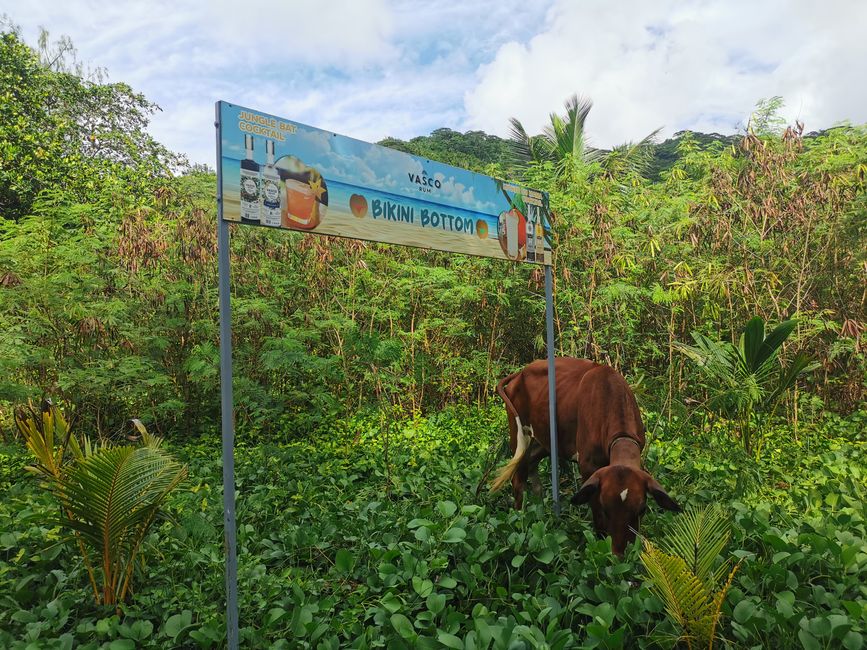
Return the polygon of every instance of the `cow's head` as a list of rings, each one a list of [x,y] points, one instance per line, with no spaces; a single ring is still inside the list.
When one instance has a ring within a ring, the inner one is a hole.
[[[610,535],[612,540],[612,549],[615,554],[622,556],[627,545],[635,539],[641,518],[646,510],[647,494],[651,495],[662,508],[676,512],[680,511],[678,504],[668,495],[657,481],[648,473],[628,466],[614,465],[601,468],[589,477],[572,499],[572,503],[589,503],[593,511],[594,526],[600,535]]]

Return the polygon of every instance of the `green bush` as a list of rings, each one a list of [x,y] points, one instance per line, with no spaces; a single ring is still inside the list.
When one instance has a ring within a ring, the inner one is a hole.
[[[679,633],[664,614],[662,602],[641,582],[637,544],[620,561],[611,554],[608,540],[597,540],[585,512],[567,507],[560,520],[553,518],[548,501],[531,500],[524,512],[513,512],[507,496],[474,496],[489,451],[500,446],[507,430],[502,410],[462,409],[391,423],[386,466],[384,420],[376,411],[339,421],[295,441],[268,444],[242,439],[237,448],[239,575],[242,643],[247,647],[489,647],[631,648],[672,647]],[[736,476],[743,451],[722,436],[692,442],[661,427],[647,457],[648,466],[679,500],[695,505],[718,503],[732,515],[732,547],[744,560],[723,607],[721,634],[736,648],[766,647],[799,648],[815,639],[819,647],[860,647],[865,628],[864,460],[863,415],[847,420],[831,418],[814,430],[802,430],[797,442],[786,427],[770,429],[768,450],[777,450],[754,465],[759,480],[739,487]],[[88,603],[81,567],[58,547],[46,549],[59,532],[38,522],[54,507],[31,483],[6,484],[0,506],[0,578],[0,646],[23,649],[28,643],[96,648],[114,642],[146,647],[219,647],[224,641],[221,469],[218,439],[206,438],[171,450],[191,468],[189,486],[170,497],[166,507],[177,523],[158,523],[160,562],[147,563],[131,604],[122,606],[123,617],[108,616]],[[642,525],[643,534],[656,540],[676,516],[651,510]],[[15,447],[6,447],[0,477],[19,471],[25,460]],[[566,470],[562,487],[566,496],[577,484]]]

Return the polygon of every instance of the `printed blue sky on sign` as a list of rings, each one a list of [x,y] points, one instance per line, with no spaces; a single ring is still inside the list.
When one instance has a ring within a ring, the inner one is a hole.
[[[421,158],[345,136],[341,136],[292,121],[230,104],[222,103],[222,119],[228,128],[224,128],[223,156],[239,160],[245,157],[243,136],[235,128],[241,111],[249,111],[295,125],[298,130],[275,145],[275,158],[290,154],[319,171],[325,178],[356,186],[375,188],[384,192],[447,205],[485,214],[496,214],[503,209],[505,200],[489,177]],[[433,187],[429,193],[419,191],[419,186],[414,179],[424,177],[440,182],[440,188]],[[264,138],[255,136],[254,158],[260,163],[265,163]],[[227,139],[227,133],[236,133],[234,139]]]

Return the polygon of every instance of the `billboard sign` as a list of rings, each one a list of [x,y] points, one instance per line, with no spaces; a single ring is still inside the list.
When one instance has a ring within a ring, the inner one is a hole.
[[[227,221],[541,264],[551,265],[551,253],[547,195],[476,173],[343,136],[225,102],[218,102],[220,152],[218,158],[222,181],[222,217]]]

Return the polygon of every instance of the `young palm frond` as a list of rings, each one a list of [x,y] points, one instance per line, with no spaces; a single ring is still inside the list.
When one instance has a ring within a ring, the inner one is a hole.
[[[628,143],[615,147],[611,152],[591,147],[586,137],[585,124],[593,105],[593,100],[574,94],[565,101],[565,114],[550,112],[548,124],[544,127],[541,135],[530,136],[517,118],[510,118],[510,141],[513,172],[519,174],[532,162],[550,161],[554,164],[557,179],[573,182],[580,178],[579,170],[588,165],[600,162],[609,176],[616,176],[629,172],[644,176],[653,162],[654,154],[653,146],[661,129],[657,129],[637,143]]]
[[[91,563],[102,570],[102,590],[97,599],[103,604],[114,604],[123,601],[129,588],[136,557],[167,496],[187,475],[186,468],[157,447],[145,446],[136,448],[124,446],[104,450],[78,462],[56,482],[55,491],[63,507],[64,515],[61,523],[71,529],[84,541]]]
[[[654,160],[654,147],[657,143],[662,128],[661,126],[637,142],[628,142],[615,147],[603,158],[602,165],[609,177],[621,176],[627,174],[632,174],[636,176],[647,176]]]
[[[688,570],[699,579],[709,592],[714,590],[721,580],[727,568],[724,564],[714,571],[714,564],[730,539],[729,522],[717,505],[701,509],[690,509],[674,520],[671,530],[666,538],[659,544],[663,551],[683,559]]]
[[[673,528],[667,538],[657,546],[645,539],[641,559],[651,583],[651,589],[663,602],[667,613],[681,630],[681,638],[690,648],[701,646],[712,648],[721,612],[721,606],[739,564],[729,571],[729,562],[724,562],[714,569],[718,557],[730,538],[729,522],[720,509],[716,506],[697,510],[689,510],[676,520]],[[727,571],[729,576],[722,582]]]
[[[510,125],[509,143],[512,156],[512,162],[517,165],[525,166],[536,159],[534,153],[533,139],[527,133],[521,122],[515,117],[509,119]]]
[[[585,134],[585,122],[592,107],[592,101],[574,94],[565,101],[566,114],[562,116],[556,113],[550,113],[549,124],[544,127],[541,135],[530,136],[517,118],[510,118],[510,141],[514,171],[519,172],[532,162],[550,161],[555,165],[557,178],[562,178],[569,175],[569,170],[576,166],[594,162],[601,159],[604,153],[587,145]]]
[[[81,554],[96,601],[101,604],[122,603],[129,590],[136,559],[151,526],[161,514],[161,507],[167,496],[187,476],[187,469],[161,449],[161,438],[151,435],[139,420],[132,421],[141,436],[141,447],[111,447],[107,442],[93,445],[87,437],[75,435],[67,418],[57,407],[46,400],[39,411],[30,406],[29,412],[16,412],[16,425],[36,461],[28,470],[45,478],[45,485],[57,498],[60,504],[60,524],[71,531]]]
[[[593,104],[592,100],[574,94],[565,101],[566,114],[562,116],[552,112],[549,116],[550,124],[543,129],[543,134],[558,160],[563,160],[570,156],[575,160],[590,162],[600,159],[600,152],[587,147],[585,131],[585,123]]]
[[[740,363],[744,373],[753,375],[766,384],[779,366],[777,362],[782,346],[797,326],[797,320],[791,319],[778,324],[769,334],[765,335],[765,322],[757,315],[748,322],[740,339],[738,349]],[[765,397],[764,406],[771,407],[780,395],[793,386],[798,376],[816,365],[803,354],[799,354],[787,368],[783,368],[779,374],[776,384],[770,387]]]
[[[551,145],[543,135],[529,136],[519,119],[513,117],[509,119],[510,125],[509,145],[510,153],[509,167],[511,173],[518,177],[525,171],[530,164],[548,161],[556,162]]]
[[[57,477],[71,457],[80,457],[81,453],[77,440],[73,434],[71,424],[62,411],[45,399],[37,410],[32,403],[28,404],[28,408],[16,411],[14,417],[17,430],[24,440],[26,445],[36,459],[36,464],[25,469],[48,478]]]
[[[792,320],[783,321],[766,336],[764,320],[757,315],[747,323],[737,345],[724,341],[715,341],[697,332],[692,333],[695,345],[675,344],[675,348],[695,361],[708,380],[709,405],[729,417],[738,418],[741,422],[741,436],[746,452],[752,452],[751,421],[754,410],[759,408],[766,412],[772,412],[782,394],[793,387],[799,376],[816,366],[805,355],[800,354],[786,367],[780,366],[779,355],[783,344],[794,330],[798,321]]]
[[[714,610],[714,602],[708,599],[704,586],[698,578],[690,572],[682,558],[664,553],[645,539],[641,560],[651,581],[651,589],[663,602],[667,613],[681,631],[681,639],[685,641],[690,648],[695,644],[707,645],[710,635]]]

